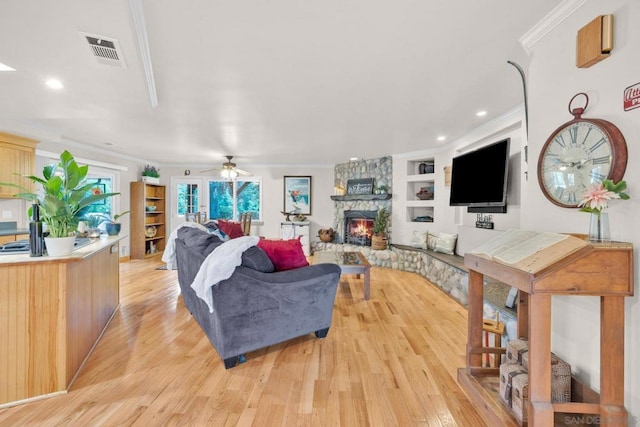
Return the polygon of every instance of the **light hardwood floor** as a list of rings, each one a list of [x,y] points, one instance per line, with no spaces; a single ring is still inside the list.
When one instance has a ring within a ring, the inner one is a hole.
[[[374,267],[371,274],[371,300],[363,300],[362,279],[343,275],[338,288],[332,326],[326,339],[318,339],[312,334],[248,354],[246,363],[227,371],[204,334],[184,307],[175,271],[155,270],[161,260],[122,262],[120,308],[68,394],[0,410],[0,426],[102,426],[155,425],[196,426],[233,426],[481,426],[486,425],[456,383],[456,369],[464,365],[464,351],[466,343],[467,313],[465,309],[419,275]]]

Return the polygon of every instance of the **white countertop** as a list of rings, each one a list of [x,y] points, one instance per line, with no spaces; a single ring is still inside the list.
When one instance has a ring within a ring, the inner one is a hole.
[[[46,255],[39,257],[31,257],[29,253],[13,254],[0,254],[0,266],[9,264],[24,263],[51,262],[73,262],[82,260],[105,248],[110,246],[126,237],[126,235],[120,235],[116,236],[103,236],[91,243],[74,250],[70,256],[62,257],[51,257]]]

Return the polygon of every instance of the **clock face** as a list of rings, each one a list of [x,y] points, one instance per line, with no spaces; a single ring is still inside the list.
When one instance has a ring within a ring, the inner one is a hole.
[[[538,168],[538,177],[541,187],[547,198],[555,204],[565,207],[577,207],[585,190],[592,185],[610,177],[615,155],[610,136],[606,130],[591,121],[576,120],[561,127],[548,139],[541,153]]]

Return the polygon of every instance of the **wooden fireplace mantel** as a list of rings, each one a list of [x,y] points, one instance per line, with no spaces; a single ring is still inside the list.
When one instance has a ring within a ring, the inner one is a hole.
[[[355,195],[330,195],[331,200],[336,201],[346,201],[363,200],[367,201],[376,200],[387,200],[391,199],[392,195],[388,193],[384,194],[377,194]]]

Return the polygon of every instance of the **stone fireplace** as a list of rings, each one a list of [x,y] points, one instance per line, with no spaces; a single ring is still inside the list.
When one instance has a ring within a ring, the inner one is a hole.
[[[379,194],[330,196],[334,203],[334,220],[333,227],[336,232],[334,243],[350,244],[358,246],[370,246],[373,223],[379,209],[385,207],[390,214],[392,210],[391,194]],[[349,179],[374,178],[374,189],[384,185],[390,193],[392,186],[392,158],[388,157],[356,161],[336,165],[334,172],[335,186],[345,188]],[[389,238],[391,235],[391,222],[387,230]]]

